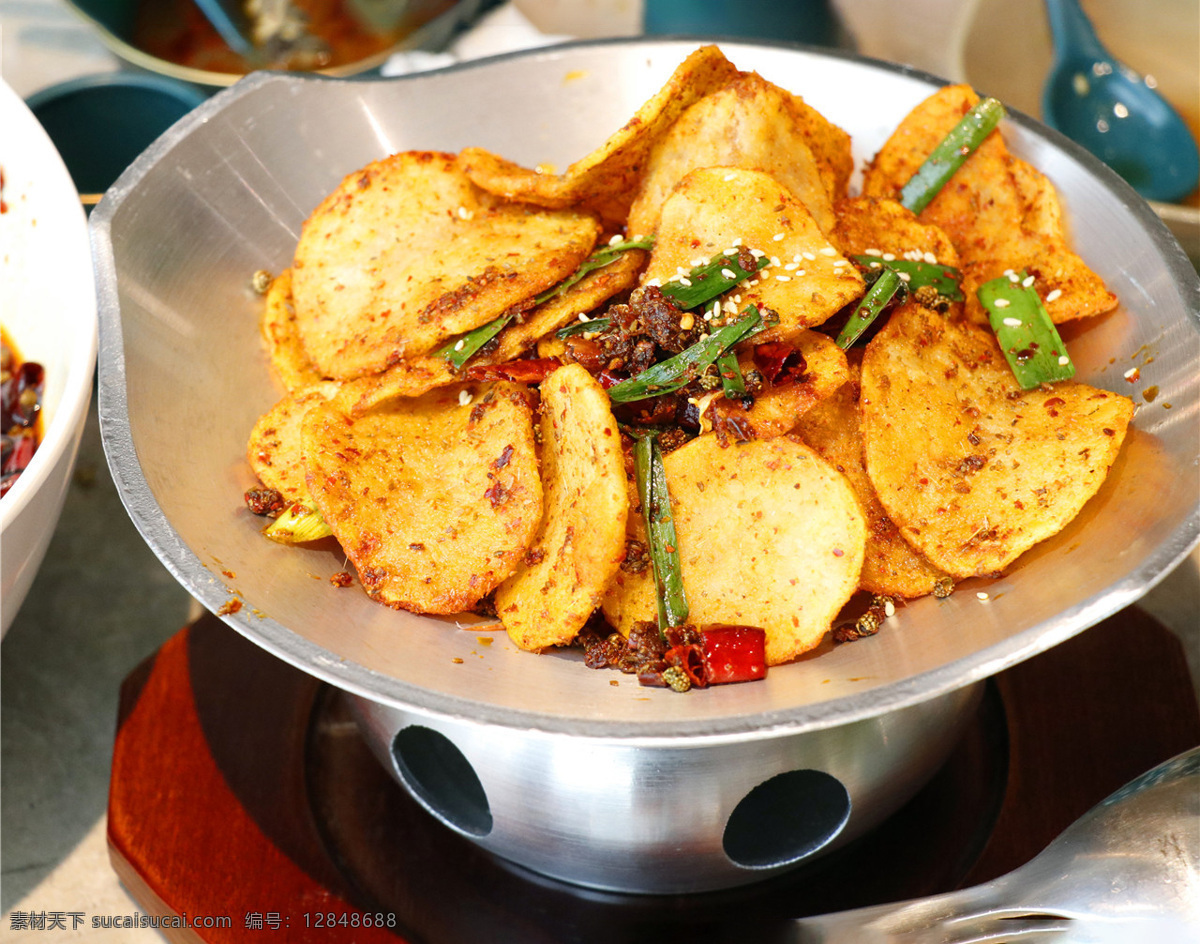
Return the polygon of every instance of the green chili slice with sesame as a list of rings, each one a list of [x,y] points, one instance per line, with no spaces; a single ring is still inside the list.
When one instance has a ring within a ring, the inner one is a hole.
[[[1021,389],[1031,389],[1041,384],[1070,379],[1076,372],[1066,348],[1027,273],[1023,272],[1004,275],[986,282],[977,289],[977,297],[988,313],[990,325]]]
[[[657,613],[660,632],[671,626],[680,626],[686,621],[689,608],[683,585],[678,544],[661,450],[654,435],[645,435],[638,438],[635,447],[635,469],[639,498],[646,530],[656,591]]]
[[[886,259],[881,256],[869,255],[853,255],[852,259],[869,270],[884,267],[892,269],[898,273],[911,292],[923,286],[931,286],[937,290],[938,294],[953,301],[964,301],[960,285],[962,276],[960,271],[954,267],[938,263],[899,258]]]
[[[685,386],[701,374],[707,366],[713,363],[729,348],[757,331],[763,325],[763,319],[755,306],[750,305],[739,320],[723,327],[672,357],[650,367],[634,376],[616,384],[607,391],[612,402],[629,402],[648,398],[675,391]]]
[[[899,202],[917,215],[930,203],[945,184],[997,126],[1006,113],[1004,107],[998,100],[989,97],[981,100],[973,106],[935,148],[901,190]]]
[[[477,328],[460,336],[436,351],[436,355],[446,359],[457,369],[461,369],[466,362],[513,320],[516,312],[508,312]]]
[[[731,399],[738,399],[744,397],[746,393],[745,382],[738,363],[736,352],[728,350],[717,359],[716,363],[725,397]]]
[[[661,292],[669,297],[677,307],[685,311],[698,307],[724,294],[768,264],[770,260],[763,254],[753,256],[755,263],[753,270],[743,267],[739,258],[744,256],[740,251],[731,255],[723,251],[713,256],[708,262],[693,267],[686,275],[669,280],[659,287]]]

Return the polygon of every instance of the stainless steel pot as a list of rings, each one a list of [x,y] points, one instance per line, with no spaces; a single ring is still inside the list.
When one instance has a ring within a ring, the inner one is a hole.
[[[1120,311],[1077,329],[1069,340],[1082,379],[1139,397],[1140,410],[1114,475],[1077,521],[993,582],[965,582],[948,600],[925,599],[902,609],[875,637],[836,648],[829,644],[759,683],[716,687],[682,696],[584,668],[575,650],[533,656],[474,624],[394,612],[328,582],[346,563],[330,550],[288,550],[263,539],[240,500],[253,478],[242,456],[250,426],[279,397],[260,347],[252,272],[287,266],[304,217],[346,173],[390,151],[485,146],[521,163],[567,166],[623,124],[695,45],[691,42],[622,40],[567,45],[389,81],[352,81],[258,73],[214,97],[159,139],[122,177],[91,216],[101,311],[100,414],[109,463],[131,517],[165,564],[202,603],[275,655],[353,694],[366,733],[381,760],[435,816],[496,853],[566,880],[622,890],[680,891],[736,884],[789,867],[860,833],[899,806],[936,768],[967,715],[980,680],[1054,645],[1136,600],[1183,558],[1200,533],[1200,283],[1183,252],[1148,206],[1115,175],[1068,141],[1015,114],[1004,125],[1011,148],[1047,173],[1058,187],[1076,248],[1123,300]],[[730,42],[722,45],[731,60],[793,90],[852,133],[857,160],[869,159],[902,116],[937,84],[930,76],[842,54]]]

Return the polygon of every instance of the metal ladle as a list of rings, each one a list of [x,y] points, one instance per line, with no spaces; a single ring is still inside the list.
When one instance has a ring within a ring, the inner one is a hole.
[[[1117,791],[1070,826],[1039,855],[1024,866],[992,882],[964,890],[900,904],[877,906],[798,920],[787,939],[797,944],[958,944],[1005,941],[1107,944],[1186,944],[1200,939],[1200,747],[1163,763]]]
[[[1115,59],[1103,46],[1077,0],[1045,0],[1054,42],[1054,62],[1043,90],[1042,110],[1045,122],[1092,152],[1128,181],[1147,200],[1178,202],[1195,189],[1200,178],[1200,155],[1193,135],[1173,107],[1140,75]]]

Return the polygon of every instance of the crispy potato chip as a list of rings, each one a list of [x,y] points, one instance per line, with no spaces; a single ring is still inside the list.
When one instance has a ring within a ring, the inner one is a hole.
[[[574,363],[558,369],[541,384],[541,467],[545,512],[532,548],[514,573],[495,592],[495,608],[511,639],[522,649],[537,649],[570,643],[599,604],[603,591],[615,574],[624,554],[628,498],[620,436],[606,393],[584,368]]]
[[[975,287],[1009,269],[1036,271],[1038,289],[1043,298],[1055,292],[1047,309],[1056,323],[1101,313],[1115,308],[1116,300],[1100,279],[1067,245],[1052,186],[1043,176],[1010,154],[999,131],[993,132],[919,215],[919,220],[941,227],[957,247],[963,271],[968,315],[983,324],[987,317],[975,295]],[[907,115],[864,172],[863,195],[896,199],[901,189],[931,151],[980,98],[968,85],[951,85],[938,90]]]
[[[472,329],[529,300],[573,272],[593,248],[600,226],[590,214],[542,210],[506,203],[476,187],[458,168],[454,155],[431,152],[404,152],[373,163],[347,177],[305,222],[295,255],[293,285],[296,323],[308,354],[321,372],[338,379],[350,379],[383,370],[400,359],[427,353],[446,339]]]
[[[853,197],[839,201],[835,207],[837,222],[830,236],[831,241],[847,256],[890,253],[899,258],[931,258],[940,264],[955,267],[959,265],[958,253],[949,237],[936,225],[926,223],[897,201],[885,198]]]
[[[966,321],[952,321],[912,303],[897,310],[866,348],[862,370],[862,415],[866,469],[881,502],[906,539],[936,565],[957,578],[998,573],[1030,547],[1056,533],[1076,515],[1101,484],[1118,453],[1133,412],[1132,400],[1071,380],[1022,392],[990,331]]]
[[[704,167],[734,167],[761,171],[770,175],[787,188],[797,200],[804,204],[823,233],[829,233],[835,221],[831,196],[835,183],[833,169],[823,168],[809,146],[805,129],[800,123],[792,95],[750,72],[700,100],[683,113],[652,151],[643,182],[629,213],[627,231],[638,235],[655,233],[661,206],[677,183],[690,171]]]
[[[538,306],[504,329],[498,337],[498,347],[489,356],[490,362],[499,363],[518,357],[534,346],[539,339],[577,320],[580,315],[591,312],[604,302],[636,284],[638,275],[649,255],[641,250],[627,250],[612,262],[588,274],[561,294]]]
[[[339,383],[330,381],[322,381],[290,392],[258,420],[252,430],[247,447],[247,457],[252,470],[264,486],[276,489],[289,503],[298,501],[308,494],[302,455],[301,426],[304,417],[310,409],[334,397],[339,392]]]
[[[864,282],[857,270],[827,241],[805,207],[777,180],[761,172],[728,168],[703,168],[688,173],[663,205],[656,242],[642,284],[656,279],[663,284],[717,253],[738,245],[764,253],[773,263],[726,295],[738,312],[751,304],[779,313],[779,325],[757,336],[757,340],[792,340],[803,328],[820,324],[864,292]]]
[[[663,457],[679,546],[683,584],[689,606],[688,623],[730,623],[762,627],[767,635],[767,664],[781,664],[818,645],[843,605],[857,589],[867,531],[859,503],[847,481],[807,445],[790,435],[722,448],[712,436],[702,436]],[[626,634],[637,620],[655,620],[656,607],[653,579],[649,570],[634,574],[619,571],[605,596],[602,610],[611,623]]]
[[[420,613],[460,613],[471,609],[515,570],[536,532],[542,513],[542,492],[534,440],[531,395],[525,387],[504,381],[489,385],[454,385],[421,396],[384,401],[363,414],[351,416],[352,402],[339,396],[309,412],[302,427],[308,486],[317,506],[356,569],[366,593],[383,604]]]
[[[849,379],[836,393],[817,404],[799,419],[795,432],[846,478],[858,497],[866,517],[867,538],[859,588],[872,593],[911,599],[931,593],[939,580],[946,576],[905,541],[879,501],[864,465],[859,401],[861,377],[861,348],[852,348],[848,360]]]
[[[286,269],[273,279],[267,291],[260,323],[261,332],[266,343],[272,369],[286,390],[292,391],[326,379],[314,366],[306,351],[296,325],[292,294],[292,274],[290,269]]]
[[[679,65],[665,85],[641,107],[629,121],[596,150],[570,165],[562,175],[539,173],[480,148],[465,148],[460,155],[462,167],[469,177],[482,188],[506,198],[558,209],[583,205],[612,222],[624,223],[652,148],[690,105],[736,78],[740,74],[715,45],[698,48]]]
[[[707,403],[708,410],[701,410],[701,428],[710,425],[719,441],[725,443],[753,438],[764,439],[785,434],[794,428],[799,418],[816,404],[837,391],[848,378],[845,353],[832,339],[815,331],[804,330],[794,340],[795,352],[803,361],[799,364],[793,363],[794,355],[790,355],[777,379],[767,378],[767,387],[756,396],[748,411],[737,399],[727,399],[719,389]],[[764,372],[770,346],[759,350],[752,342],[744,342],[748,349],[738,353],[739,367],[744,378],[752,371]]]

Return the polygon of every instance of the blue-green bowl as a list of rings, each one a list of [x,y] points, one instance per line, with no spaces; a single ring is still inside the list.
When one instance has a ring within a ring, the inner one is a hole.
[[[136,157],[173,124],[205,100],[208,94],[198,87],[155,75],[127,72],[113,72],[82,77],[49,87],[31,95],[26,103],[58,149],[79,193],[102,194]]]

